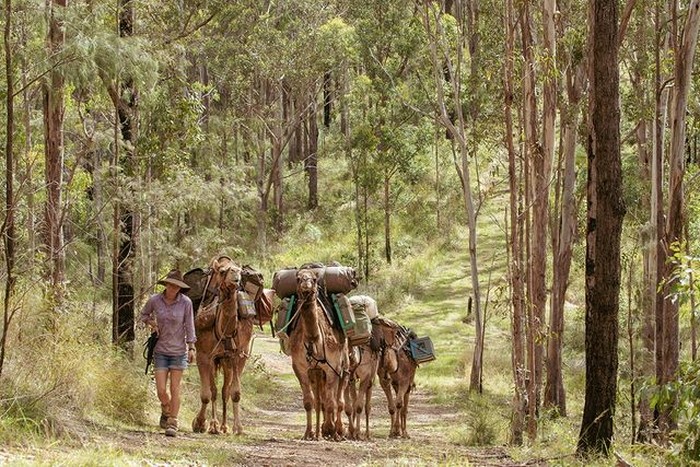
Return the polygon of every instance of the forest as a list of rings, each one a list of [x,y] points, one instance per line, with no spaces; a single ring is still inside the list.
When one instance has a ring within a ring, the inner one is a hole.
[[[313,460],[331,465],[686,465],[700,462],[698,331],[700,199],[700,97],[696,92],[700,0],[558,0],[321,0],[4,0],[0,118],[3,147],[0,288],[0,463],[95,465],[299,465]],[[304,412],[298,383],[271,327],[257,326],[242,383],[243,436],[189,433],[188,425],[200,402],[197,369],[186,370],[183,392],[184,437],[166,443],[157,430],[157,396],[141,354],[148,331],[139,320],[140,310],[168,271],[205,268],[222,255],[261,271],[269,288],[276,270],[316,262],[353,267],[360,282],[355,292],[375,298],[380,314],[433,339],[436,359],[417,368],[407,424],[411,439],[393,439],[384,392],[374,383],[371,441],[302,441]]]

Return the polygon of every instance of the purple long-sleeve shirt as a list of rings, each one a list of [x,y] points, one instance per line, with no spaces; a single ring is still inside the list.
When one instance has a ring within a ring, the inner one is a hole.
[[[155,317],[158,327],[159,337],[154,352],[169,356],[178,356],[187,353],[187,344],[196,342],[193,313],[193,306],[190,298],[179,292],[174,303],[168,305],[162,292],[151,296],[145,305],[141,313],[141,321],[145,323]]]

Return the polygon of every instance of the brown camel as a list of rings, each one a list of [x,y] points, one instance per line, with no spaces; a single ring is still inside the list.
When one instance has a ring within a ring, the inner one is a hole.
[[[362,439],[361,432],[361,413],[365,413],[365,440],[371,440],[369,424],[372,392],[375,377],[377,373],[380,357],[378,342],[374,339],[370,343],[350,348],[350,366],[349,379],[345,392],[346,396],[345,411],[349,421],[348,435],[350,439],[358,440]]]
[[[251,318],[241,319],[238,315],[238,294],[241,277],[241,269],[229,257],[221,257],[211,263],[212,276],[211,281],[214,289],[218,290],[218,297],[209,306],[202,310],[196,320],[197,328],[197,362],[201,385],[200,390],[201,408],[192,423],[193,432],[204,432],[206,428],[206,407],[211,402],[211,418],[207,432],[214,434],[228,432],[227,419],[227,411],[229,398],[233,404],[233,429],[236,434],[242,434],[239,409],[240,393],[240,377],[247,360],[253,329],[253,322]],[[216,378],[219,370],[223,372],[222,399],[222,417],[220,427],[217,419],[216,404]]]
[[[410,393],[415,387],[414,381],[417,364],[409,354],[408,345],[408,340],[416,337],[413,332],[388,319],[381,317],[372,321],[382,336],[380,364],[377,371],[381,385],[386,395],[391,421],[390,437],[398,437],[409,438],[406,429],[406,422]]]
[[[290,332],[290,352],[292,359],[292,365],[301,387],[307,422],[303,440],[319,440],[320,411],[324,410],[322,433],[324,437],[334,440],[340,440],[344,437],[342,415],[344,407],[344,387],[346,383],[349,363],[347,341],[342,331],[335,328],[331,325],[318,302],[317,275],[309,269],[300,269],[297,273],[297,302],[295,314],[292,319],[294,328]],[[312,411],[315,407],[316,413],[316,430],[312,430]]]

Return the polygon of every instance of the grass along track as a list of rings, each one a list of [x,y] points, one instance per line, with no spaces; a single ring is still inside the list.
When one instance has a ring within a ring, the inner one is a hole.
[[[418,369],[417,388],[412,395],[408,418],[409,439],[388,439],[389,417],[384,394],[377,382],[373,393],[370,426],[373,438],[369,441],[302,441],[305,419],[299,386],[293,375],[289,357],[279,353],[277,340],[259,335],[255,341],[253,363],[256,377],[265,382],[265,391],[255,393],[253,388],[244,388],[242,414],[245,432],[242,436],[225,435],[193,434],[188,426],[196,408],[193,391],[196,381],[196,372],[192,367],[188,372],[185,401],[181,415],[182,430],[176,438],[167,438],[156,425],[157,413],[152,414],[153,425],[144,427],[91,424],[84,427],[83,436],[69,440],[62,440],[40,448],[0,450],[0,464],[7,465],[286,465],[414,465],[439,464],[462,465],[523,465],[512,463],[501,448],[470,448],[459,444],[451,436],[466,424],[465,415],[453,406],[433,402],[433,395],[422,386],[420,373],[427,364]]]

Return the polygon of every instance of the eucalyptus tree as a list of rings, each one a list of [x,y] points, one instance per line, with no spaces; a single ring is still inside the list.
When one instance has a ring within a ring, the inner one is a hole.
[[[64,147],[64,117],[65,112],[64,93],[64,71],[60,65],[64,55],[65,31],[64,16],[68,0],[50,1],[46,3],[48,23],[46,44],[48,59],[51,67],[43,87],[44,137],[45,161],[45,177],[47,194],[44,212],[44,243],[48,259],[47,263],[48,269],[47,273],[54,300],[59,303],[63,300],[63,292],[65,277],[65,255],[63,231]]]
[[[466,116],[462,105],[463,93],[467,91],[463,85],[465,62],[463,43],[465,36],[464,24],[455,21],[451,15],[446,15],[436,4],[426,3],[418,6],[426,36],[427,51],[432,69],[432,82],[435,87],[436,120],[447,130],[459,156],[459,163],[455,156],[455,166],[460,179],[469,236],[469,250],[471,282],[474,307],[476,343],[474,349],[470,380],[470,390],[480,392],[482,387],[482,360],[484,341],[483,322],[477,251],[476,210],[471,179],[470,156],[469,144],[477,144],[468,140]]]
[[[653,423],[653,416],[647,395],[641,391],[637,396],[636,385],[638,379],[650,377],[654,372],[654,307],[656,291],[656,228],[652,219],[652,170],[655,151],[653,141],[655,137],[654,110],[657,101],[655,94],[653,56],[655,52],[654,7],[652,2],[629,1],[624,11],[620,29],[620,63],[627,76],[625,81],[629,82],[629,91],[622,94],[622,104],[633,139],[636,157],[631,162],[637,170],[626,177],[626,192],[634,193],[633,202],[628,203],[629,209],[628,222],[637,227],[641,248],[641,275],[637,303],[639,316],[634,316],[641,324],[633,329],[634,333],[631,340],[630,361],[632,403],[639,396],[639,428],[634,436],[641,441],[650,441]],[[637,337],[641,342],[641,349],[636,344]],[[663,98],[663,92],[658,98]]]
[[[349,2],[346,15],[356,31],[360,73],[367,79],[370,86],[366,88],[369,93],[364,97],[369,104],[363,109],[361,126],[366,126],[367,134],[373,141],[367,162],[377,167],[381,174],[384,235],[384,257],[386,262],[392,263],[392,227],[393,203],[401,189],[401,182],[409,178],[412,170],[416,169],[416,156],[425,152],[427,141],[422,135],[424,124],[422,115],[414,112],[415,102],[424,98],[419,91],[420,83],[415,81],[416,67],[425,66],[421,62],[419,52],[423,38],[422,29],[412,7],[404,2],[365,3]]]
[[[94,130],[83,134],[87,146],[93,160],[90,166],[93,181],[92,194],[97,182],[98,196],[105,195],[95,210],[100,213],[109,206],[113,210],[112,236],[114,248],[112,255],[112,342],[130,351],[135,337],[134,309],[137,297],[135,293],[137,287],[134,263],[138,245],[137,241],[139,217],[134,188],[140,173],[136,159],[138,90],[137,86],[143,75],[139,70],[147,67],[149,52],[135,34],[136,22],[135,2],[131,0],[120,0],[116,10],[99,2],[77,5],[72,18],[72,46],[76,52],[85,55],[77,58],[75,75],[70,75],[76,90],[74,95],[82,124],[95,125]],[[102,155],[111,154],[109,165],[110,176],[109,191],[101,192],[103,170],[101,162]],[[90,102],[91,115],[82,114],[86,108],[86,102]],[[99,221],[95,223],[98,236],[103,234]],[[97,87],[93,83],[100,83],[103,87]],[[106,199],[112,200],[110,205],[106,204]]]
[[[524,273],[525,267],[523,241],[523,199],[521,186],[522,170],[515,142],[516,131],[513,119],[513,107],[517,107],[515,100],[515,46],[516,24],[512,0],[507,0],[504,5],[504,28],[505,32],[503,76],[504,94],[504,113],[505,131],[504,140],[508,157],[509,214],[508,245],[508,268],[510,288],[511,316],[511,364],[514,385],[509,443],[516,445],[522,445],[527,411],[527,394],[525,356],[525,324],[524,320],[525,298],[525,288]]]
[[[255,2],[243,3],[247,8],[239,19],[244,26],[236,39],[243,56],[238,79],[247,86],[239,98],[240,106],[237,113],[245,146],[244,151],[254,155],[255,184],[258,197],[258,205],[256,217],[259,251],[265,251],[270,215],[278,232],[283,228],[285,215],[284,201],[285,161],[289,161],[289,149],[309,118],[316,118],[315,108],[323,83],[324,70],[321,64],[318,39],[319,27],[329,19],[330,11],[318,8],[314,2],[286,2],[265,5]]]
[[[222,107],[228,104],[228,82],[236,82],[234,49],[227,36],[237,25],[234,5],[215,2],[167,2],[142,5],[142,13],[148,26],[140,34],[153,54],[151,59],[158,68],[158,81],[148,93],[141,93],[139,118],[149,123],[139,128],[138,161],[143,187],[138,203],[141,207],[141,260],[148,284],[152,282],[161,269],[176,267],[185,268],[194,263],[208,261],[212,251],[224,251],[225,237],[232,243],[240,244],[242,236],[241,221],[231,208],[235,203],[240,173],[225,147],[230,133],[230,112]]]
[[[613,436],[613,424],[617,394],[619,293],[620,289],[620,239],[625,208],[622,195],[620,145],[619,73],[618,64],[618,6],[616,1],[595,0],[590,18],[589,53],[590,62],[589,128],[587,196],[586,291],[586,328],[585,332],[586,368],[585,400],[577,451],[581,456],[593,453],[609,454]]]
[[[564,94],[559,102],[561,144],[555,178],[551,227],[552,237],[552,288],[547,349],[547,368],[543,405],[556,408],[560,415],[566,416],[566,396],[563,382],[562,365],[562,349],[564,330],[564,308],[569,281],[573,247],[576,238],[578,205],[576,197],[577,165],[576,160],[578,128],[586,82],[585,39],[585,32],[575,25],[585,24],[586,9],[573,2],[560,3],[560,46],[557,51],[559,67],[565,70]]]
[[[3,240],[5,259],[5,282],[3,302],[3,320],[0,332],[0,376],[1,378],[4,365],[9,328],[15,312],[12,308],[12,301],[15,285],[15,261],[16,257],[15,246],[15,237],[16,233],[15,224],[16,203],[14,185],[15,170],[14,141],[15,122],[14,117],[14,92],[15,70],[13,57],[12,26],[13,7],[11,0],[5,0],[4,7],[5,20],[3,37],[6,86],[6,127],[5,156],[6,160],[5,171],[5,218],[3,219],[1,231]]]
[[[686,119],[692,72],[700,27],[700,1],[692,0],[688,6],[681,28],[677,31],[678,17],[677,4],[673,3],[671,12],[674,28],[672,32],[674,37],[673,44],[674,62],[673,75],[674,81],[672,102],[670,110],[671,127],[669,157],[668,206],[666,214],[666,223],[662,243],[664,247],[659,253],[664,262],[663,306],[656,311],[661,313],[663,330],[661,336],[657,335],[657,346],[663,347],[661,362],[657,362],[657,367],[662,371],[656,375],[660,386],[676,378],[679,362],[679,309],[678,302],[670,298],[670,291],[675,283],[673,263],[666,260],[670,255],[670,249],[674,244],[678,245],[684,240],[685,210],[684,179],[686,160]],[[665,413],[665,429],[672,428],[674,424],[669,413]]]

